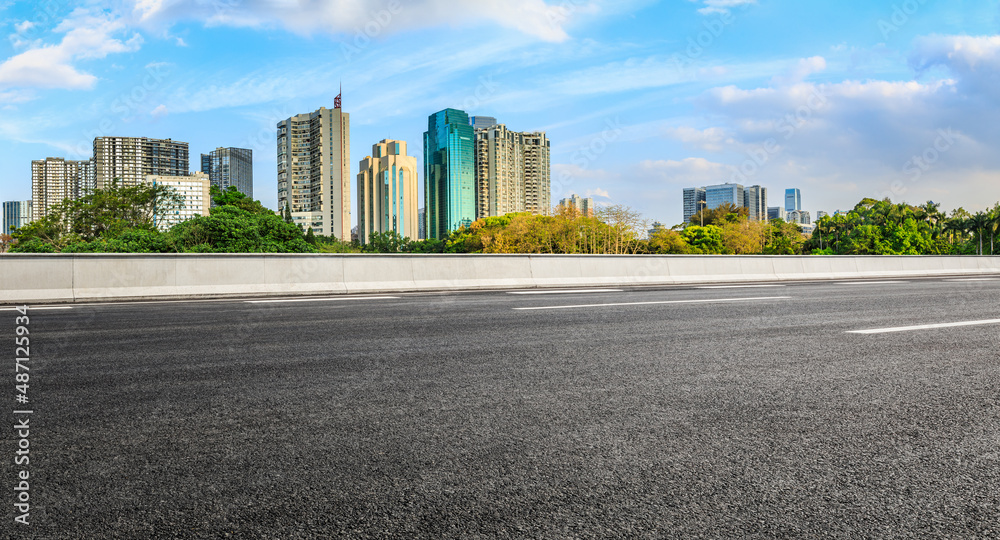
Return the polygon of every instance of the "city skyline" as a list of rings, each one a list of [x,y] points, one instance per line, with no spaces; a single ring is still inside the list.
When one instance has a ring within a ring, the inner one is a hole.
[[[574,192],[593,197],[598,204],[622,203],[668,225],[682,221],[680,195],[683,187],[731,182],[775,188],[795,184],[810,193],[809,208],[849,209],[862,198],[890,196],[916,205],[932,199],[946,208],[980,209],[1000,198],[1000,161],[988,150],[998,127],[989,78],[1000,62],[997,6],[976,7],[916,2],[912,13],[894,11],[893,5],[821,2],[806,7],[788,0],[727,2],[523,2],[506,3],[507,9],[443,9],[438,2],[393,3],[365,2],[348,15],[332,7],[308,19],[295,9],[279,14],[263,2],[242,8],[179,1],[170,11],[157,2],[41,6],[25,2],[0,3],[8,39],[0,44],[0,163],[0,200],[24,200],[30,198],[30,161],[55,156],[84,161],[94,136],[169,138],[188,141],[195,156],[221,146],[253,149],[257,198],[276,209],[273,125],[282,118],[332,104],[343,80],[346,109],[355,117],[351,163],[360,162],[370,145],[385,138],[407,141],[419,163],[427,113],[452,106],[475,116],[494,116],[521,130],[546,131],[552,142],[552,201]],[[775,37],[767,29],[777,25],[795,29]],[[373,73],[371,65],[395,67]]]

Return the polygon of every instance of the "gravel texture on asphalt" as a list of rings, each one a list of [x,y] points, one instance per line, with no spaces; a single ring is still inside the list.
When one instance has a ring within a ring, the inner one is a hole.
[[[236,301],[76,306],[70,311],[32,311],[31,527],[12,526],[12,538],[212,538],[997,538],[1000,532],[1000,324],[874,335],[847,334],[848,330],[1000,318],[1000,282],[948,282],[938,279],[881,285],[799,284],[763,289],[641,288],[612,293],[517,296],[499,292],[405,295],[401,299],[259,304]],[[515,307],[761,297],[791,297],[738,303],[636,305],[518,312]],[[8,428],[4,448],[10,465],[16,442]],[[5,485],[13,485],[16,466],[7,465]],[[5,504],[11,526],[13,493],[8,489]]]

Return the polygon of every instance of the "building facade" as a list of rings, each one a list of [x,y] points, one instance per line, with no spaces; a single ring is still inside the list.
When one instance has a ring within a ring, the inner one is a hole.
[[[707,186],[705,189],[707,209],[713,209],[725,204],[731,204],[738,207],[743,207],[745,202],[744,195],[744,185],[727,183],[721,185]]]
[[[3,202],[3,221],[2,234],[9,236],[14,229],[24,226],[32,221],[32,210],[33,202],[30,200],[26,201],[7,201]]]
[[[305,229],[312,228],[315,233],[334,237],[346,241],[350,240],[351,222],[350,209],[350,116],[339,107],[333,109],[321,108],[311,113],[297,115],[277,123],[278,175],[278,196],[279,210],[290,206],[293,222]]]
[[[785,208],[786,212],[801,211],[802,209],[801,193],[799,189],[795,188],[790,188],[785,190]]]
[[[471,116],[470,119],[470,125],[472,125],[474,130],[482,129],[486,129],[494,126],[498,123],[496,117],[482,116]]]
[[[62,202],[66,199],[76,199],[89,192],[93,184],[92,175],[93,168],[91,160],[81,161],[75,161],[49,157],[43,160],[35,160],[31,162],[32,194],[32,219],[37,220],[48,214],[54,206]]]
[[[749,219],[757,221],[765,221],[768,219],[767,194],[766,188],[756,185],[745,188],[744,193],[744,201],[742,205],[748,209],[748,213]]]
[[[496,124],[489,127],[475,130],[476,198],[476,218],[482,218],[516,212],[549,213],[551,206],[550,142],[544,132],[523,133],[511,131],[503,124]]]
[[[201,154],[201,172],[208,175],[211,185],[224,190],[231,186],[235,188],[249,198],[253,199],[253,163],[252,150],[232,147],[226,148],[219,147],[208,154]]]
[[[706,200],[706,191],[704,187],[698,187],[696,188],[685,188],[683,191],[683,214],[685,223],[689,222],[694,215],[700,211],[702,206],[705,206]]]
[[[768,219],[771,220],[781,219],[782,220],[787,221],[787,215],[785,211],[784,207],[778,206],[780,207],[768,207]]]
[[[427,238],[426,233],[426,215],[425,210],[422,206],[418,211],[418,240],[424,240]]]
[[[566,211],[585,217],[595,217],[595,207],[593,198],[589,197],[585,198],[581,197],[576,194],[571,194],[571,196],[560,201],[559,206]]]
[[[418,183],[416,157],[408,156],[406,141],[384,140],[372,147],[372,154],[361,161],[358,177],[358,240],[363,244],[367,243],[371,233],[396,232],[402,237],[414,240],[419,238],[418,213]]]
[[[157,139],[130,137],[96,137],[93,143],[94,187],[104,189],[109,188],[116,179],[119,186],[135,186],[145,181],[148,176],[186,176],[190,172],[188,143],[166,139]]]
[[[792,223],[796,223],[802,225],[807,225],[811,223],[811,217],[809,211],[798,210],[800,211],[795,211],[787,212],[787,221]]]
[[[817,211],[816,216],[816,221],[818,221],[825,217],[829,216],[828,212],[822,211]]]
[[[424,134],[424,168],[426,225],[428,238],[440,239],[464,226],[468,226],[476,219],[475,160],[475,134],[466,112],[454,109],[446,109],[429,116],[428,129]]]
[[[208,174],[197,172],[190,175],[177,176],[155,175],[148,175],[145,181],[150,184],[166,186],[172,188],[181,198],[180,203],[174,206],[162,209],[157,209],[156,224],[160,230],[166,230],[179,223],[200,215],[209,215],[211,204],[210,189],[211,185]]]

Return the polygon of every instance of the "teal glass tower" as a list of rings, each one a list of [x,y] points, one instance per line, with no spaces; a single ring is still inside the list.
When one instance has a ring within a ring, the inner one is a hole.
[[[469,226],[475,219],[476,210],[475,181],[474,131],[466,112],[454,109],[445,109],[428,117],[428,131],[424,133],[425,203],[426,237],[441,239],[463,226]]]

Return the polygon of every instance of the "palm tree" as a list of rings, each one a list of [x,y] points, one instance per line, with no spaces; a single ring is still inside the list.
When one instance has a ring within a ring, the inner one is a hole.
[[[978,255],[982,255],[983,247],[983,231],[989,226],[992,221],[991,216],[984,212],[978,212],[970,218],[969,223],[970,228],[978,233],[979,239]]]

